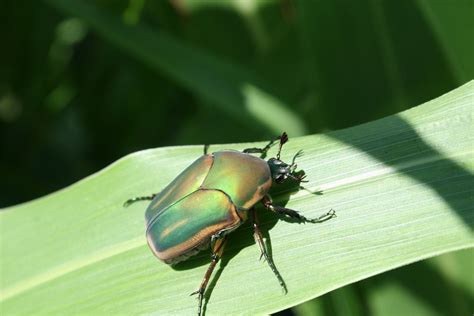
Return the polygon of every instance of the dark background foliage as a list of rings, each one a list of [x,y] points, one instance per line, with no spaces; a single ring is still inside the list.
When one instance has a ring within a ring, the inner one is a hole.
[[[127,154],[141,149],[164,146],[265,140],[287,129],[291,137],[347,127],[396,113],[436,97],[472,79],[474,72],[474,2],[470,0],[410,0],[312,1],[308,0],[216,1],[179,0],[169,1],[122,0],[118,1],[49,1],[3,0],[0,5],[2,47],[0,51],[0,175],[0,208],[39,197],[74,183]],[[339,290],[345,301],[359,302],[358,307],[348,308],[364,314],[371,310],[370,304],[358,299],[379,282],[377,278],[365,282],[372,284]],[[326,297],[323,310],[332,311],[337,304]],[[440,311],[451,311],[452,302],[448,302]]]

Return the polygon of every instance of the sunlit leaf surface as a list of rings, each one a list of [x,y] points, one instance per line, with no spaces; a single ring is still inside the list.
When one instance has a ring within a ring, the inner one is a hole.
[[[474,223],[473,200],[473,82],[463,86],[426,104],[381,120],[333,133],[294,138],[285,146],[282,158],[288,161],[299,148],[306,151],[297,164],[308,174],[307,189],[324,193],[319,195],[303,190],[296,193],[282,192],[273,196],[275,202],[300,211],[306,216],[315,217],[333,208],[339,216],[323,224],[299,224],[282,221],[260,208],[261,223],[269,238],[275,263],[288,286],[289,294],[283,295],[277,281],[266,264],[259,260],[259,249],[254,244],[250,227],[246,225],[231,235],[224,257],[211,282],[206,310],[209,315],[236,314],[266,314],[292,306],[345,285],[400,266],[452,250],[472,247],[474,243],[472,228]],[[196,300],[188,295],[198,287],[209,261],[209,253],[203,252],[173,269],[154,258],[148,248],[144,237],[143,214],[147,203],[135,204],[126,210],[121,205],[127,198],[159,191],[202,152],[201,146],[150,149],[127,156],[101,171],[65,189],[35,201],[5,209],[0,213],[1,243],[1,309],[4,314],[149,314],[193,314],[196,308]],[[230,144],[210,147],[210,151],[225,148],[239,149],[259,144]]]

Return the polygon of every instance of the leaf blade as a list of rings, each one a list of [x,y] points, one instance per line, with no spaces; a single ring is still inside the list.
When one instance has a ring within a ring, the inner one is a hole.
[[[474,223],[472,196],[473,188],[472,116],[473,83],[471,82],[448,94],[421,106],[392,117],[333,133],[290,139],[282,157],[288,159],[300,148],[305,149],[305,155],[297,162],[308,174],[310,189],[325,188],[324,195],[317,196],[301,191],[291,196],[277,195],[274,200],[301,211],[305,216],[314,217],[332,208],[337,209],[338,217],[320,225],[301,225],[285,223],[261,210],[261,226],[269,232],[274,260],[289,289],[288,295],[281,295],[278,283],[264,262],[258,262],[258,248],[253,243],[250,227],[246,226],[229,236],[229,245],[222,262],[211,283],[211,295],[207,307],[208,314],[233,313],[263,314],[283,309],[345,285],[403,265],[449,251],[473,247],[472,227]],[[196,302],[188,296],[198,285],[207,267],[209,253],[204,252],[189,260],[175,270],[157,261],[146,247],[142,218],[145,205],[134,205],[126,210],[121,207],[124,200],[131,196],[151,193],[168,183],[181,170],[202,153],[202,146],[153,149],[133,154],[122,159],[100,172],[68,188],[41,199],[7,209],[0,213],[2,262],[2,312],[24,314],[105,313],[158,314],[195,313]],[[226,148],[245,148],[250,144],[211,146],[211,151]],[[414,151],[425,148],[427,143],[437,151]],[[51,277],[41,279],[42,273]]]
[[[176,38],[162,30],[152,29],[144,25],[130,26],[95,6],[79,1],[45,0],[52,6],[68,15],[76,16],[82,19],[101,36],[134,58],[144,63],[159,73],[162,73],[197,95],[209,101],[215,106],[247,125],[249,129],[255,130],[262,126],[267,130],[273,133],[280,133],[283,124],[292,135],[304,135],[307,129],[303,120],[294,112],[290,106],[269,92],[269,87],[254,72],[203,51]],[[257,110],[261,109],[260,102],[264,102],[265,110],[278,113],[274,120],[269,120]]]

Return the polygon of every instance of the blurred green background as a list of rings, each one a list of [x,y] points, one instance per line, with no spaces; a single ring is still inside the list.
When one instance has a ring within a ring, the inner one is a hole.
[[[348,127],[396,113],[436,97],[474,78],[474,1],[470,0],[330,0],[235,0],[113,1],[47,0],[43,1],[1,0],[0,7],[2,45],[0,51],[0,175],[0,208],[39,197],[74,183],[129,153],[146,148],[175,145],[224,143],[265,140],[286,130],[292,137]],[[387,273],[344,288],[279,314],[284,315],[399,315],[404,312],[414,315],[468,315],[473,313],[474,280],[471,269],[474,258],[472,251],[446,255]]]

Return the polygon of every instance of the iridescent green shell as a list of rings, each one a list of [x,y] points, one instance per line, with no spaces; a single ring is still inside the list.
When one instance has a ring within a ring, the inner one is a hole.
[[[240,226],[247,217],[247,211],[267,193],[272,183],[270,170],[265,160],[237,151],[222,151],[200,157],[194,162],[153,199],[145,214],[148,244],[156,256],[167,263],[175,263],[195,254],[209,243],[211,236],[217,233],[225,234]]]

